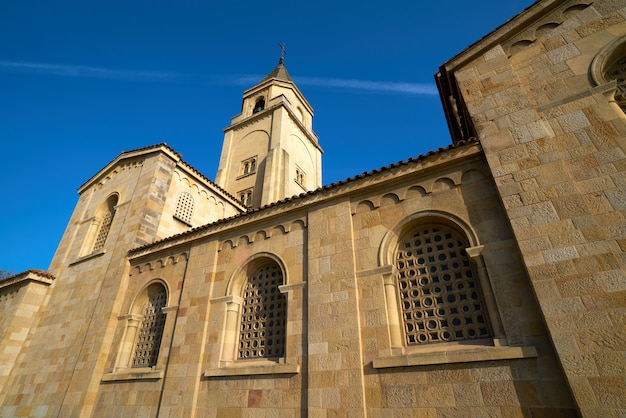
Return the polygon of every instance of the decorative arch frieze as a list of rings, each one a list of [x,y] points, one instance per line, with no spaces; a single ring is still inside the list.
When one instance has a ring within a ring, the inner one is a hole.
[[[287,224],[287,226],[281,224],[273,226],[269,231],[266,229],[262,229],[239,236],[235,239],[231,238],[224,240],[219,246],[219,251],[221,251],[235,248],[235,247],[248,245],[265,240],[270,239],[276,236],[281,236],[287,234],[291,231],[299,231],[307,228],[307,222],[303,219],[297,219]]]
[[[254,234],[254,238],[252,242],[261,241],[268,239],[269,237],[266,232],[267,231],[261,230],[259,231],[258,231]]]
[[[415,185],[408,188],[405,193],[405,199],[410,199],[416,197],[423,197],[430,193],[422,186],[420,185]]]
[[[279,235],[283,235],[288,233],[289,231],[282,225],[277,225],[271,230],[269,236],[272,237]]]
[[[466,184],[482,180],[487,177],[483,172],[477,169],[471,169],[463,172],[461,178],[461,184]]]
[[[589,7],[590,5],[591,4],[583,3],[579,3],[572,6],[568,7],[564,9],[561,15],[563,20],[565,20],[574,16],[578,14]]]
[[[371,212],[385,206],[389,206],[401,203],[406,200],[425,197],[434,192],[444,191],[453,189],[461,185],[484,179],[489,176],[475,166],[462,171],[450,173],[446,176],[425,180],[420,183],[390,191],[381,196],[377,195],[371,196],[357,200],[351,201],[351,214],[364,213]]]
[[[401,202],[401,200],[396,193],[387,193],[381,197],[380,202],[380,206],[391,206]]]
[[[591,5],[591,1],[584,1],[568,7],[565,1],[552,12],[547,14],[545,17],[535,20],[531,25],[503,43],[502,47],[509,57],[514,55],[534,44],[540,38],[554,36],[566,29],[561,29],[565,21],[579,15],[580,13]]]
[[[559,26],[560,26],[560,23],[554,22],[548,22],[536,28],[534,33],[536,37],[541,37],[547,35]]]
[[[529,39],[523,39],[518,41],[517,41],[511,45],[508,49],[508,55],[511,56],[525,49],[531,45],[532,45],[534,41]]]
[[[232,240],[228,239],[228,240],[223,241],[220,247],[219,251],[230,250],[231,250],[236,247],[235,246]]]
[[[152,271],[158,268],[163,268],[169,265],[174,265],[182,261],[185,262],[188,258],[188,252],[182,252],[175,255],[170,255],[166,256],[133,266],[130,275],[143,273],[147,271]]]
[[[441,177],[443,178],[439,178],[433,182],[432,191],[435,192],[451,190],[455,188],[456,186],[455,181],[451,179],[446,177]]]
[[[289,229],[290,232],[302,230],[306,229],[306,225],[304,221],[302,220],[295,220],[290,224]]]
[[[94,190],[98,190],[102,188],[106,183],[116,175],[121,172],[127,170],[142,167],[144,162],[145,161],[141,160],[136,161],[123,163],[116,167],[110,172],[94,186]]]
[[[250,238],[246,235],[244,235],[240,237],[239,238],[237,241],[236,246],[242,246],[250,244],[251,242]]]
[[[373,211],[378,207],[370,200],[366,199],[352,204],[352,211],[351,209],[352,215],[353,215],[357,213],[365,213]]]

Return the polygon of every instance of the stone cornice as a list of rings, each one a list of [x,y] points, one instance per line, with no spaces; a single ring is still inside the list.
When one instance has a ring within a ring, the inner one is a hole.
[[[47,286],[51,284],[55,280],[55,276],[45,270],[28,270],[24,272],[16,274],[0,280],[0,289],[4,289],[13,286],[22,285],[28,282],[33,282],[46,285]]]

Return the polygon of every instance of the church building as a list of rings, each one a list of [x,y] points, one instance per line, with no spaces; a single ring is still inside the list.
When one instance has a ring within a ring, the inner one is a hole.
[[[214,181],[197,171],[166,143],[121,153],[78,188],[79,198],[48,270],[31,270],[0,280],[0,416],[5,417],[517,417],[622,417],[626,415],[626,6],[623,0],[540,0],[440,66],[435,77],[451,135],[451,145],[335,183],[322,185],[322,143],[313,131],[313,109],[288,74],[283,58],[267,76],[243,93],[242,109],[225,130],[222,151]]]

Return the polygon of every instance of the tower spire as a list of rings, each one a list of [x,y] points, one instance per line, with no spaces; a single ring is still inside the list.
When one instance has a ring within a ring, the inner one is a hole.
[[[313,190],[321,186],[321,158],[322,150],[312,129],[313,109],[299,90],[289,75],[284,65],[285,45],[280,43],[281,53],[278,65],[261,81],[243,93],[242,112],[231,120],[231,125],[225,129],[224,143],[215,182],[221,187],[237,197],[244,205],[257,208],[306,191]]]
[[[286,53],[285,44],[283,43],[279,43],[279,47],[281,48],[281,55],[279,60],[279,64],[284,64],[284,57]]]

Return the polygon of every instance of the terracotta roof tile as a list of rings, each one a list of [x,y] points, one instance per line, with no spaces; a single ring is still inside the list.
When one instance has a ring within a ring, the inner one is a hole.
[[[421,154],[416,157],[412,157],[405,160],[390,164],[386,166],[356,175],[345,180],[338,181],[318,188],[318,189],[306,192],[283,199],[258,208],[249,208],[247,212],[221,219],[211,223],[196,227],[184,232],[170,236],[154,242],[129,250],[128,255],[148,248],[153,246],[204,230],[214,226],[224,224],[245,216],[251,213],[256,213],[285,203],[333,189],[348,183],[354,181],[369,177],[382,172],[402,166],[421,161],[427,158],[444,152],[450,150],[462,147],[469,144],[475,144],[480,142],[475,138],[471,138],[466,141],[460,141],[443,148],[442,146],[435,151],[430,151],[425,154]]]
[[[40,276],[51,280],[55,280],[57,278],[53,274],[49,272],[44,270],[34,269],[31,269],[0,279],[0,285],[4,282],[11,281],[19,278],[23,276],[24,277],[31,273],[35,274]]]

